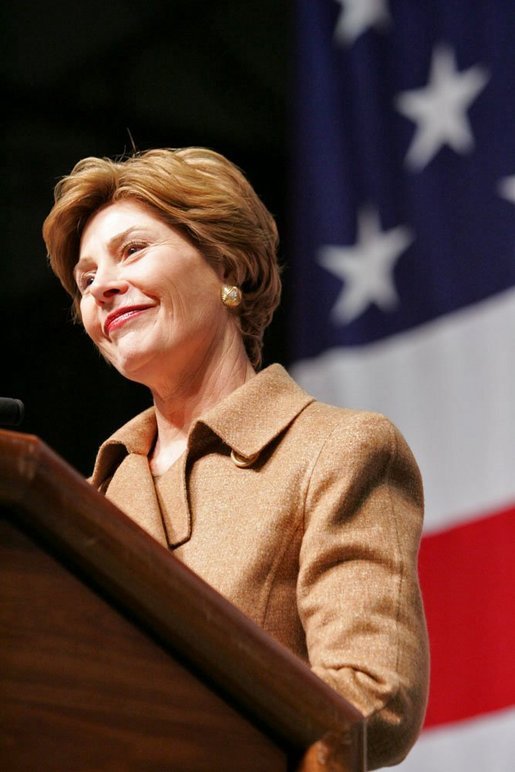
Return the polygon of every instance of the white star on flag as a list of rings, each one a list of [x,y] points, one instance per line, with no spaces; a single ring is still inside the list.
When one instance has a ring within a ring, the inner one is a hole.
[[[499,181],[498,186],[498,191],[501,196],[506,199],[511,203],[515,204],[515,175],[506,177]]]
[[[489,80],[489,74],[485,68],[478,66],[472,67],[462,72],[457,72],[454,54],[452,50],[445,46],[437,46],[433,53],[429,82],[425,88],[401,92],[395,100],[397,109],[407,117],[417,123],[417,129],[405,160],[406,165],[413,170],[420,170],[431,161],[445,143],[457,152],[464,154],[473,148],[474,140],[466,112]]]
[[[352,45],[359,36],[372,26],[380,29],[387,27],[391,20],[387,5],[386,0],[337,0],[342,6],[335,29],[334,36],[336,40],[348,45]]]
[[[399,226],[382,232],[377,211],[365,208],[361,210],[358,216],[358,231],[355,246],[326,245],[320,248],[318,255],[318,263],[344,282],[344,286],[331,312],[332,319],[337,323],[347,323],[359,317],[373,303],[386,312],[395,307],[399,301],[393,278],[393,269],[399,257],[413,241],[412,233],[407,227]]]

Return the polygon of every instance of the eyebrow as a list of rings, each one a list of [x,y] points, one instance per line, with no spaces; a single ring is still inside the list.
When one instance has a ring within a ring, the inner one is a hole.
[[[110,252],[116,251],[117,248],[130,236],[135,232],[140,232],[145,230],[142,226],[134,225],[119,233],[112,237],[107,243],[107,247]],[[76,278],[77,274],[81,270],[87,265],[93,261],[91,257],[85,255],[80,258],[74,266],[73,273],[74,278]]]

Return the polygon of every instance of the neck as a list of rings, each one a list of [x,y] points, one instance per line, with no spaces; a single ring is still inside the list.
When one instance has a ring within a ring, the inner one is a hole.
[[[167,381],[166,388],[152,389],[156,414],[157,428],[157,441],[150,460],[152,472],[156,475],[162,474],[185,450],[190,427],[199,417],[256,374],[242,346],[240,350],[232,356],[230,351],[210,365],[202,363],[194,370],[190,369],[182,378],[176,378],[173,382]]]

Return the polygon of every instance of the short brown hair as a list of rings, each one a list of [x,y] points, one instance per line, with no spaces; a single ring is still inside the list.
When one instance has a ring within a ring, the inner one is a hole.
[[[118,160],[90,157],[78,162],[70,174],[58,182],[55,189],[55,203],[43,226],[43,235],[52,269],[73,299],[76,316],[80,318],[79,306],[80,295],[72,273],[78,258],[82,232],[89,218],[101,207],[122,199],[133,199],[149,207],[167,224],[176,228],[192,242],[213,266],[223,266],[227,282],[239,285],[244,298],[237,310],[237,319],[249,358],[255,367],[260,366],[263,334],[280,299],[281,285],[277,260],[278,235],[275,221],[240,170],[223,156],[209,149],[191,147],[182,149],[154,149]]]

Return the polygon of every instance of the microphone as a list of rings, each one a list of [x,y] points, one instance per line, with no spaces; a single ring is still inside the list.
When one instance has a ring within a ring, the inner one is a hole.
[[[12,398],[0,397],[0,426],[19,426],[23,420],[24,414],[24,406],[21,400]]]

